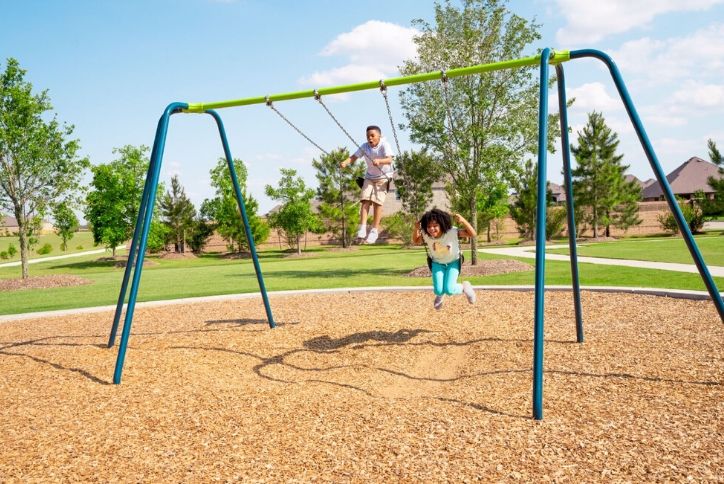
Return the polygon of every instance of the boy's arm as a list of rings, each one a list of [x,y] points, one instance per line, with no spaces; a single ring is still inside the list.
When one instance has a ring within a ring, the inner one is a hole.
[[[420,244],[422,240],[421,224],[418,220],[413,227],[412,236],[412,240],[413,244]]]
[[[357,156],[353,155],[352,155],[340,163],[340,168],[345,168],[350,164],[355,162],[358,158]]]
[[[468,238],[476,237],[477,234],[475,230],[472,226],[463,216],[458,213],[454,214],[455,219],[459,224],[463,226],[463,230],[460,230],[458,233],[460,237],[470,237]]]
[[[382,165],[388,165],[392,164],[393,157],[391,156],[386,156],[388,157],[374,159],[373,162],[372,162],[374,166],[378,167]]]

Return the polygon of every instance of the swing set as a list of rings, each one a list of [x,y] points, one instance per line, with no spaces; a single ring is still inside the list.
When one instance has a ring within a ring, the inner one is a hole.
[[[577,342],[583,343],[583,328],[575,233],[575,227],[565,83],[563,63],[584,58],[594,58],[603,62],[608,69],[656,178],[660,185],[681,233],[722,321],[724,321],[724,303],[689,229],[617,67],[609,55],[599,50],[587,49],[568,51],[555,51],[546,47],[538,55],[517,59],[367,82],[280,94],[208,103],[193,103],[175,102],[168,105],[159,119],[140,207],[107,347],[113,347],[124,306],[129,280],[131,284],[113,379],[114,384],[120,384],[139,286],[170,117],[180,113],[206,113],[216,122],[249,246],[258,283],[270,328],[276,327],[269,301],[240,186],[233,165],[233,161],[222,119],[216,110],[264,103],[299,133],[324,153],[324,149],[313,141],[276,109],[273,103],[305,98],[315,98],[352,142],[357,143],[322,101],[322,96],[379,88],[384,98],[398,151],[399,145],[387,96],[387,87],[437,80],[442,82],[444,102],[448,102],[447,85],[449,79],[506,69],[539,66],[538,154],[537,207],[536,227],[545,227],[546,220],[548,83],[550,65],[555,67],[557,80],[568,231]],[[535,295],[533,358],[533,417],[538,420],[543,419],[543,380],[545,231],[537,230],[536,237]],[[449,128],[454,134],[449,106],[446,105]]]

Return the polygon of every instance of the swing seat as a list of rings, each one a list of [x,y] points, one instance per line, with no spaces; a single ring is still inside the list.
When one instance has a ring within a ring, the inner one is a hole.
[[[458,260],[459,267],[458,268],[460,273],[462,273],[462,266],[464,262],[464,254],[461,250],[460,257]],[[431,269],[432,263],[432,258],[429,256],[427,256],[427,264],[430,271],[433,269]]]

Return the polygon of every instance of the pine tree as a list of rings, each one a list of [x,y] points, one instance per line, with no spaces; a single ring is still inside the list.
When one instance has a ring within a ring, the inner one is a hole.
[[[161,213],[164,224],[168,226],[173,240],[176,252],[181,253],[185,252],[186,241],[194,224],[194,219],[196,212],[192,202],[187,197],[184,189],[179,180],[177,174],[171,178],[171,189],[165,193],[160,202]]]
[[[724,213],[724,160],[715,143],[712,139],[709,139],[707,143],[710,160],[719,167],[719,178],[711,177],[708,178],[708,184],[714,191],[714,199],[711,201],[706,201],[702,204],[706,215],[719,215]]]
[[[610,235],[610,226],[614,225],[625,229],[640,222],[637,215],[640,189],[635,181],[627,182],[624,175],[629,166],[621,164],[623,156],[616,153],[619,143],[618,135],[608,127],[602,114],[594,111],[588,115],[588,120],[582,131],[578,132],[578,146],[570,146],[577,162],[576,168],[572,170],[574,198],[577,205],[588,209],[583,222],[591,225],[594,237],[599,237],[599,228],[604,228],[606,236]]]

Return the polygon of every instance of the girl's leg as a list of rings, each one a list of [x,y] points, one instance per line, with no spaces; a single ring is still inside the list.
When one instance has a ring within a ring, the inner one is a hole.
[[[462,284],[456,283],[459,275],[459,269],[457,264],[458,263],[454,262],[446,265],[445,275],[444,280],[444,285],[445,293],[449,295],[455,295],[463,293],[463,288]]]
[[[442,296],[445,292],[445,266],[437,263],[433,261],[431,265],[432,278],[433,284],[433,289],[436,296]]]

